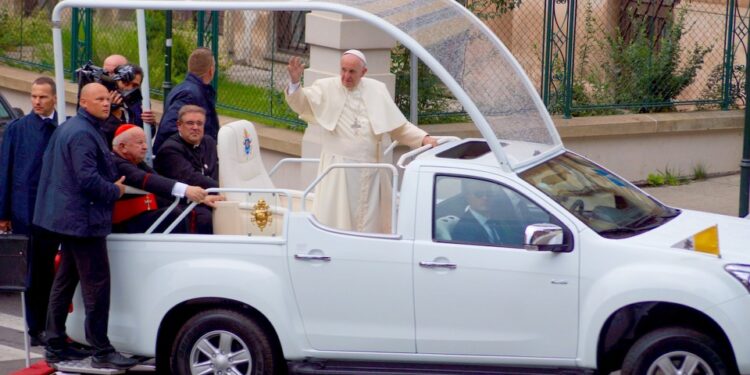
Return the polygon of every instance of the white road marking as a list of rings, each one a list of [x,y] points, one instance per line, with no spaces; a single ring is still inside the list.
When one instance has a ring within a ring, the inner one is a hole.
[[[22,350],[2,345],[0,345],[0,362],[25,359],[25,352]],[[31,359],[38,359],[43,357],[39,354],[31,352]]]
[[[15,330],[21,332],[25,332],[25,323],[22,317],[17,316],[3,313],[0,313],[0,327],[3,327]]]

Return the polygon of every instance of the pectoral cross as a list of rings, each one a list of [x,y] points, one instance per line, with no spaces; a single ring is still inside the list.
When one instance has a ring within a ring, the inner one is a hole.
[[[362,128],[362,126],[359,121],[359,117],[355,118],[354,124],[350,127],[357,133],[358,133],[358,130]]]
[[[151,200],[149,195],[146,195],[144,202],[147,206],[147,210],[149,210],[150,212],[151,208],[150,205],[152,201]]]

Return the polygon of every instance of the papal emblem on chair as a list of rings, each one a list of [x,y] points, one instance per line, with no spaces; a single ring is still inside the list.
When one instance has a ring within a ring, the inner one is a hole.
[[[252,209],[251,222],[255,224],[262,232],[268,224],[273,221],[272,214],[270,208],[264,199],[260,198],[257,202]]]

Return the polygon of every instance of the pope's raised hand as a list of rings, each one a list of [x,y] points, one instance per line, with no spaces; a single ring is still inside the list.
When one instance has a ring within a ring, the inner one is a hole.
[[[291,57],[287,66],[291,82],[295,84],[299,83],[303,73],[304,73],[304,65],[299,57]]]

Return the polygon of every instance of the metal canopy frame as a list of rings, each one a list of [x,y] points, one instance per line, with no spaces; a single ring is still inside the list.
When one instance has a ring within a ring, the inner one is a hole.
[[[383,18],[364,10],[342,3],[315,1],[279,1],[267,0],[213,1],[199,0],[195,1],[179,0],[64,0],[56,5],[52,14],[53,48],[55,63],[55,76],[57,83],[58,109],[59,113],[65,113],[64,71],[61,23],[61,12],[67,8],[102,8],[131,9],[139,11],[139,54],[143,68],[147,70],[145,34],[142,13],[144,9],[182,11],[200,10],[300,11],[323,11],[336,13],[360,19],[384,32],[402,44],[427,65],[432,71],[446,86],[458,100],[488,144],[502,169],[508,171],[521,169],[537,161],[555,155],[563,149],[562,143],[546,108],[523,70],[504,45],[486,25],[456,1],[427,0],[426,3],[449,8],[454,12],[461,12],[492,46],[510,68],[530,98],[548,134],[550,146],[529,159],[519,161],[512,165],[503,149],[493,128],[465,89],[427,49],[406,32]],[[144,95],[144,109],[150,86],[145,76],[141,89]],[[503,77],[495,77],[497,85],[503,85]],[[485,61],[486,65],[499,64],[495,61]]]

